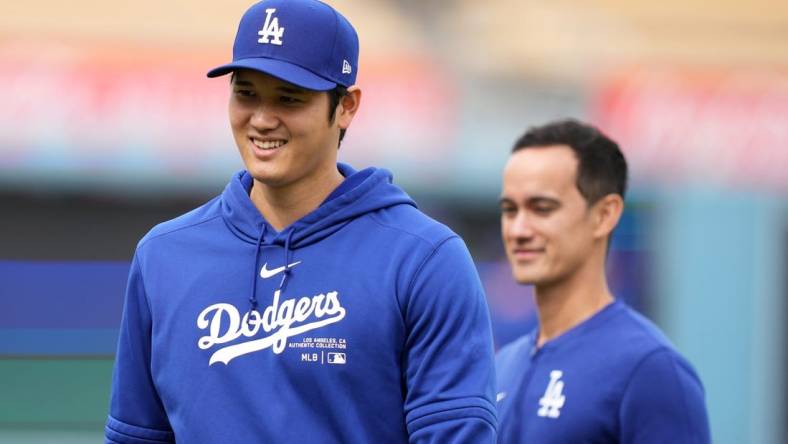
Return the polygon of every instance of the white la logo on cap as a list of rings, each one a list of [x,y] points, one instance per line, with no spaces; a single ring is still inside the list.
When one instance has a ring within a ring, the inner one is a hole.
[[[271,17],[276,10],[275,8],[270,8],[266,10],[266,19],[262,28],[258,33],[261,37],[257,42],[267,44],[269,43],[281,46],[283,42],[281,39],[286,28],[279,26],[277,17]],[[274,39],[269,41],[269,37]]]

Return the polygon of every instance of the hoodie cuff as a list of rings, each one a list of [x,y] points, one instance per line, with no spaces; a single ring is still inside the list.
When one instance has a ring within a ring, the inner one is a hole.
[[[132,425],[118,420],[109,415],[105,428],[105,444],[170,444],[174,443],[174,433],[171,431],[154,429]]]
[[[437,426],[443,423],[452,423],[456,421],[466,421],[470,423],[478,422],[485,423],[493,430],[497,430],[497,419],[496,414],[487,401],[480,399],[462,399],[464,400],[445,401],[416,409],[406,416],[408,433],[413,434],[420,430],[428,427]]]

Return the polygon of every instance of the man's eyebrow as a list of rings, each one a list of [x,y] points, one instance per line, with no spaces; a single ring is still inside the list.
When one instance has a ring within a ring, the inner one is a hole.
[[[528,205],[545,204],[561,205],[561,201],[556,198],[545,196],[534,196],[526,199],[525,203]],[[516,201],[508,197],[503,196],[499,198],[499,205],[509,204],[512,205],[516,205]]]
[[[559,199],[547,196],[535,196],[528,198],[526,202],[529,204],[541,204],[545,203],[557,205],[561,205],[561,201]]]
[[[252,82],[244,80],[240,80],[236,78],[233,84],[237,86],[245,86],[249,87],[253,86]]]

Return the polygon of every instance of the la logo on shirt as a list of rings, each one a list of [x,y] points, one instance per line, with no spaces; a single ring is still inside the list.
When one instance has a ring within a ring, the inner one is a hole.
[[[544,394],[539,401],[540,406],[537,412],[537,416],[556,419],[560,416],[560,410],[564,405],[566,400],[563,394],[564,383],[561,379],[563,374],[562,370],[554,370],[550,372],[550,379]]]

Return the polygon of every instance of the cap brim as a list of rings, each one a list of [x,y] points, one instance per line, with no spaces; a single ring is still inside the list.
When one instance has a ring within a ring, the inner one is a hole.
[[[321,77],[299,66],[278,60],[266,58],[249,58],[247,59],[240,59],[228,64],[223,65],[210,70],[207,74],[208,77],[218,77],[240,69],[249,69],[259,71],[300,87],[311,90],[322,91],[327,91],[335,88],[337,84]]]

